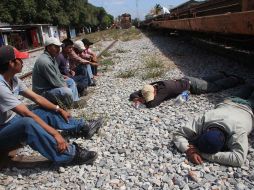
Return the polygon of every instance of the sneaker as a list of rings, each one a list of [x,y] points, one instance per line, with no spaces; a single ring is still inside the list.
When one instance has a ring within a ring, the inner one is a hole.
[[[95,79],[91,79],[91,84],[90,82],[89,86],[96,86],[96,80]]]
[[[229,77],[233,77],[237,79],[240,85],[241,84],[245,84],[245,79],[236,75],[230,74]]]
[[[80,147],[79,147],[77,143],[73,142],[74,147],[75,145],[76,151],[75,155],[71,163],[74,164],[81,165],[83,164],[92,165],[94,161],[95,161],[98,156],[98,154],[94,151],[90,151],[86,149],[84,149]]]
[[[226,77],[229,77],[229,74],[224,71],[220,71],[218,72],[222,74]]]
[[[87,89],[83,89],[79,94],[80,98],[81,97],[88,95],[88,93]]]
[[[72,108],[77,109],[78,108],[82,108],[87,105],[87,103],[85,99],[80,99],[80,100],[73,102]]]
[[[84,125],[83,132],[83,136],[87,139],[89,139],[102,127],[103,123],[103,119],[102,117],[95,120],[92,120],[88,122],[86,122],[88,123]]]

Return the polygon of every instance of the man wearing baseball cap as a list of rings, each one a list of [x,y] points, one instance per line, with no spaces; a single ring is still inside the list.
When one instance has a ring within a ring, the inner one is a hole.
[[[58,62],[57,64],[56,58],[60,52],[60,47],[62,44],[57,38],[51,37],[45,40],[45,50],[43,54],[39,56],[39,57],[36,61],[33,69],[32,84],[33,91],[45,97],[54,103],[62,104],[68,108],[71,107],[77,108],[85,105],[85,100],[83,99],[79,100],[78,91],[74,80],[68,77],[64,78],[60,71],[58,67]]]
[[[99,128],[102,124],[102,120],[99,122],[86,122],[82,119],[73,119],[68,112],[39,95],[30,90],[26,86],[15,74],[22,72],[23,63],[22,59],[27,58],[29,56],[27,52],[20,52],[11,46],[2,46],[0,49],[0,125],[0,152],[11,150],[24,142],[50,160],[59,164],[65,163],[84,164],[91,164],[97,157],[97,153],[95,152],[80,148],[77,144],[68,144],[58,131],[56,129],[71,131],[80,131],[81,135],[89,139]],[[18,98],[19,94],[31,100],[40,106],[40,107],[30,111]]]
[[[235,75],[230,75],[224,72],[220,72],[220,73],[209,76],[204,78],[188,77],[187,76],[181,79],[175,80],[167,80],[159,81],[144,85],[142,89],[131,94],[129,100],[136,102],[139,102],[145,104],[147,108],[151,108],[155,107],[159,105],[164,101],[176,97],[184,91],[188,90],[193,94],[200,94],[205,93],[216,92],[230,88],[232,88],[236,86],[244,83],[243,79]]]
[[[226,165],[229,165],[237,167],[241,167],[246,159],[248,151],[248,136],[252,130],[254,125],[253,108],[254,110],[254,87],[250,85],[246,85],[241,88],[239,93],[235,96],[228,98],[216,106],[215,109],[211,110],[196,118],[191,120],[183,127],[177,130],[174,134],[174,142],[177,148],[182,152],[186,153],[186,155],[194,164],[202,164],[204,159]]]

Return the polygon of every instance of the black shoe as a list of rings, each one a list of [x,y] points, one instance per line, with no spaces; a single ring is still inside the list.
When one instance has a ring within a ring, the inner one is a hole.
[[[102,127],[103,123],[103,119],[101,116],[101,118],[87,122],[88,123],[84,125],[83,132],[85,138],[88,139],[89,139]]]
[[[88,93],[87,89],[83,89],[80,93],[79,91],[79,97],[82,97],[88,95]]]
[[[229,77],[233,77],[237,79],[240,85],[241,84],[245,84],[245,79],[236,75],[230,74]]]
[[[226,77],[229,77],[229,74],[224,71],[220,71],[218,72],[222,74]]]
[[[79,165],[83,164],[92,165],[94,161],[95,161],[98,156],[98,154],[94,151],[88,151],[90,150],[80,148],[77,143],[73,142],[74,147],[75,145],[76,151],[75,155],[74,157],[71,163],[71,164],[75,164]]]
[[[78,108],[82,108],[87,105],[87,103],[85,99],[80,99],[80,100],[73,102],[73,104],[72,108],[77,109]]]
[[[91,79],[91,82],[89,86],[96,86],[96,80],[95,79]]]

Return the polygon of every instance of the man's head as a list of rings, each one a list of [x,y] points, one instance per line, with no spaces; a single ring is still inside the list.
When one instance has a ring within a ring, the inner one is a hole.
[[[73,43],[74,44],[72,40],[70,39],[65,39],[62,41],[62,45],[61,45],[63,53],[68,54],[72,51],[73,47]]]
[[[56,57],[60,52],[60,48],[62,44],[57,38],[51,37],[49,38],[47,38],[45,42],[45,48],[48,53],[53,57]]]
[[[9,46],[4,46],[0,47],[0,71],[1,73],[5,73],[9,69],[10,65],[14,70],[15,68],[15,73],[18,73],[22,71],[22,67],[23,67],[22,63],[23,63],[22,59],[28,58],[29,56],[28,52],[21,52],[17,50],[17,49],[13,47],[8,45]]]
[[[210,154],[214,154],[222,150],[225,144],[226,137],[223,131],[217,127],[211,127],[203,133],[195,140],[195,144],[197,148],[200,152]]]
[[[153,86],[151,85],[146,84],[141,90],[142,95],[146,102],[148,102],[154,100],[155,94],[155,90]]]
[[[74,43],[74,47],[77,51],[78,49],[78,52],[83,52],[85,49],[85,47],[82,41],[80,40],[76,41]]]
[[[85,47],[88,48],[89,48],[90,45],[93,45],[93,42],[92,42],[87,39],[85,37],[82,41]]]

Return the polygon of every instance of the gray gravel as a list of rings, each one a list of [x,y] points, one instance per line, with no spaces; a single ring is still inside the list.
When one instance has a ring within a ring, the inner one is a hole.
[[[231,89],[218,93],[195,96],[191,95],[190,100],[181,106],[174,105],[174,100],[170,100],[163,103],[158,107],[151,109],[135,109],[128,100],[129,94],[140,88],[146,83],[156,80],[172,78],[176,79],[186,75],[200,77],[215,73],[221,70],[240,75],[247,79],[253,78],[253,69],[243,67],[234,62],[192,46],[178,38],[160,37],[152,37],[148,38],[144,36],[142,39],[125,42],[120,41],[110,50],[114,58],[115,64],[110,69],[97,79],[97,87],[92,87],[94,91],[88,102],[88,106],[81,110],[72,110],[74,116],[81,112],[90,116],[103,115],[108,119],[99,135],[94,136],[92,140],[77,139],[76,141],[82,146],[99,152],[99,156],[93,166],[84,165],[71,167],[49,168],[20,169],[14,168],[4,169],[0,175],[0,189],[103,189],[108,190],[113,189],[128,190],[177,189],[240,189],[254,189],[254,164],[253,133],[250,142],[248,159],[242,168],[227,167],[214,163],[206,162],[202,165],[196,166],[186,160],[185,154],[178,152],[174,147],[172,141],[172,132],[184,125],[187,120],[199,113],[212,109],[214,105],[237,89]],[[139,69],[135,77],[124,79],[116,77],[121,71],[143,67],[145,55],[157,57],[163,60],[169,68],[163,77],[144,81],[141,76],[143,71]],[[121,53],[117,50],[127,50]],[[25,152],[32,151],[26,148]]]

